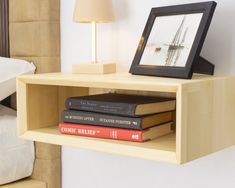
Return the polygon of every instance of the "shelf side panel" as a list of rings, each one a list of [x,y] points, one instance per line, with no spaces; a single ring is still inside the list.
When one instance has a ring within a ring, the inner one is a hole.
[[[182,87],[182,85],[181,85],[178,90],[176,96],[176,156],[178,163],[183,163],[187,161],[187,153],[186,155],[187,147],[187,142],[186,138],[187,134],[187,122],[184,122],[187,120],[183,117],[187,116],[187,101],[186,92],[183,92]]]
[[[186,84],[182,85],[182,89],[183,97],[181,105],[182,105],[181,128],[181,142],[184,143],[185,148],[181,148],[182,158],[182,162],[186,162],[206,155],[220,150],[235,144],[235,77],[228,77],[226,78],[217,79],[205,81],[198,83],[194,83]]]
[[[17,80],[17,108],[18,106],[17,112],[18,130],[18,134],[20,135],[24,134],[27,130],[28,125],[27,122],[28,117],[27,108],[27,85],[22,81],[18,79]]]

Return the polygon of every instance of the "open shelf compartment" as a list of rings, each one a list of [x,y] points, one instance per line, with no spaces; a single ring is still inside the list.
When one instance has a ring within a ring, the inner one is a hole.
[[[233,77],[227,78],[223,77],[219,78],[209,77],[197,77],[192,80],[188,80],[135,76],[127,74],[93,75],[78,75],[58,73],[27,76],[22,76],[17,79],[17,88],[19,133],[20,137],[31,140],[36,141],[67,146],[77,147],[116,154],[173,163],[183,163],[235,144],[235,116],[231,113],[235,113],[235,86]],[[113,91],[117,92],[161,96],[166,96],[176,98],[176,119],[175,132],[148,142],[140,143],[75,136],[60,134],[58,129],[58,125],[60,121],[60,114],[64,107],[64,103],[67,97],[75,96],[79,96]],[[221,139],[226,137],[226,140]]]

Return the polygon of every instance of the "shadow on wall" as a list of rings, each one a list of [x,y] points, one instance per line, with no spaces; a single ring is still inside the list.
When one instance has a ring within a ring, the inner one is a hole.
[[[235,57],[234,53],[235,49],[235,44],[234,46],[235,39],[234,35],[235,31],[235,25],[233,21],[234,17],[234,11],[232,6],[228,7],[223,7],[222,3],[219,3],[216,11],[209,31],[202,51],[202,55],[216,65],[216,73],[234,73],[235,67],[234,62],[235,64]],[[228,3],[227,6],[229,6]]]

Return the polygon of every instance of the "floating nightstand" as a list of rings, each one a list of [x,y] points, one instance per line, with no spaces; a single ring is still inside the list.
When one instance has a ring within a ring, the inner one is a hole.
[[[119,73],[102,75],[92,74],[87,75],[83,74],[74,74],[53,73],[19,77],[17,82],[19,134],[21,138],[42,142],[67,146],[76,147],[116,154],[160,161],[175,163],[184,163],[209,154],[235,144],[235,102],[234,98],[235,94],[235,76],[229,76],[216,77],[210,76],[194,76],[192,80],[176,79],[132,75],[125,73]],[[174,128],[175,132],[144,143],[136,143],[124,141],[93,138],[60,134],[58,126],[60,121],[60,114],[64,109],[64,102],[68,97],[90,95],[93,88],[98,89],[99,87],[104,93],[107,88],[109,91],[125,93],[130,92],[140,94],[172,97],[176,99],[176,120]]]

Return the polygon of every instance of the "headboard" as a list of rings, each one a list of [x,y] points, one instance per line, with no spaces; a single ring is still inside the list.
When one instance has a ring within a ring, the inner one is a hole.
[[[2,56],[28,60],[33,62],[37,68],[37,73],[52,72],[56,72],[60,71],[60,0],[0,0],[0,55]],[[61,148],[58,146],[40,143],[35,143],[36,157],[32,179],[38,180],[46,182],[47,188],[61,188]]]

